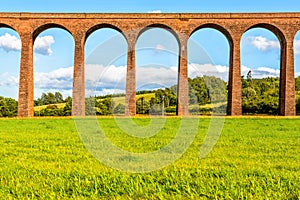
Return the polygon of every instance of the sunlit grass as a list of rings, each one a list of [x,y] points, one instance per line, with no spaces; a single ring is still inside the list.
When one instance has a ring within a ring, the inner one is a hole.
[[[114,170],[102,164],[87,151],[79,138],[73,118],[0,119],[0,193],[1,199],[59,199],[63,198],[82,199],[213,199],[300,199],[300,118],[264,117],[244,117],[238,118],[226,117],[225,124],[221,135],[215,147],[205,159],[199,159],[199,151],[210,123],[210,117],[201,117],[198,132],[194,141],[185,154],[173,164],[161,170],[145,173],[132,174]],[[112,117],[98,117],[99,123],[112,142],[128,151],[143,152],[149,152],[160,148],[174,138],[181,117],[168,117],[165,127],[156,135],[147,139],[138,139],[131,137],[120,131]],[[145,126],[150,123],[150,119],[135,117],[134,121],[141,126]]]

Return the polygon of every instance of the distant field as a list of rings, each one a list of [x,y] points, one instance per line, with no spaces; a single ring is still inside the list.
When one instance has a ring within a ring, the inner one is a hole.
[[[209,125],[210,119],[206,117],[201,117],[198,132],[194,141],[188,150],[179,160],[163,169],[144,174],[140,173],[131,174],[111,169],[102,164],[86,150],[78,135],[73,119],[67,118],[0,119],[0,199],[142,199],[296,199],[300,199],[300,118],[282,118],[278,117],[266,118],[245,117],[241,118],[227,118],[221,135],[215,147],[209,155],[203,159],[199,159],[199,151]],[[98,121],[110,140],[116,145],[128,150],[139,152],[149,152],[168,144],[176,134],[178,125],[182,121],[177,117],[167,118],[166,124],[157,135],[144,139],[138,139],[124,134],[117,126],[113,118],[100,117]],[[137,118],[133,120],[141,126],[145,126],[150,122],[148,118]]]
[[[144,97],[145,99],[145,100],[149,101],[151,98],[155,96],[155,94],[153,93],[149,93],[145,94],[140,94],[136,95],[136,99],[138,100],[139,98]],[[112,98],[115,105],[121,104],[125,105],[125,96],[121,97],[114,97]],[[42,109],[44,109],[49,105],[44,105],[40,106],[36,106],[34,107],[34,111],[38,111]],[[52,105],[57,105],[59,109],[60,108],[63,108],[65,105],[65,103],[60,103],[58,104],[49,104]]]
[[[146,94],[140,94],[136,95],[136,99],[138,100],[140,98],[144,97],[146,101],[148,101],[153,97],[155,97],[155,94],[153,93],[148,93]],[[121,97],[114,97],[112,98],[115,105],[121,104],[125,105],[125,96]]]
[[[34,107],[34,111],[38,111],[46,108],[48,105],[43,105],[41,106],[36,106]],[[56,104],[48,104],[51,105],[55,105],[59,108],[63,108],[65,105],[65,103],[60,103]]]

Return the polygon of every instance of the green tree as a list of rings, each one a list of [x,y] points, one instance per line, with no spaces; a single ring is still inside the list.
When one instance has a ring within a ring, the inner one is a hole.
[[[13,117],[17,116],[18,104],[19,103],[15,100],[11,98],[5,98],[1,96],[0,97],[0,117]]]
[[[56,101],[56,103],[63,103],[64,102],[63,97],[63,95],[59,92],[55,92],[54,96]]]

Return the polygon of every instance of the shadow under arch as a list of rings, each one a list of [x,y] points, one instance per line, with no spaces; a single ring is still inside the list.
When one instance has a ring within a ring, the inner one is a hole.
[[[0,23],[0,28],[8,28],[13,30],[17,32],[18,34],[19,36],[19,34],[16,29],[12,26],[4,23]]]
[[[71,35],[72,35],[73,41],[74,39],[74,37],[71,31],[70,31],[64,26],[59,24],[53,23],[47,23],[49,24],[45,24],[40,26],[34,30],[33,35],[33,41],[35,41],[35,40],[39,34],[48,29],[53,28],[57,28],[62,29],[66,31]]]
[[[87,30],[89,31],[86,32],[85,41],[83,42],[86,42],[89,36],[94,32],[101,29],[105,28],[112,29],[118,32],[125,38],[125,39],[127,43],[127,38],[123,31],[118,27],[114,25],[107,23],[101,23],[103,24],[98,24],[94,26],[93,26]]]

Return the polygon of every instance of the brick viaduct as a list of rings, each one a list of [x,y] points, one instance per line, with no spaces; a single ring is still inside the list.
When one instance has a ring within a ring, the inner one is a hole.
[[[271,31],[278,37],[281,47],[280,78],[280,96],[279,100],[280,110],[280,115],[289,116],[295,115],[294,58],[294,50],[293,43],[295,35],[300,28],[300,13],[225,13],[221,14],[215,13],[199,13],[149,14],[125,14],[59,13],[0,13],[0,27],[7,27],[16,31],[19,35],[22,43],[20,69],[19,96],[18,117],[33,117],[33,93],[34,89],[33,70],[33,43],[37,36],[43,31],[49,28],[61,28],[67,31],[73,36],[75,44],[74,55],[73,100],[72,112],[74,116],[83,116],[85,108],[84,63],[84,48],[85,42],[89,35],[94,31],[101,28],[112,28],[122,33],[127,41],[128,45],[126,85],[126,115],[135,115],[135,96],[136,86],[135,63],[135,45],[138,38],[141,33],[151,27],[158,27],[168,29],[177,39],[179,46],[178,106],[178,115],[188,115],[188,90],[187,77],[188,73],[187,60],[187,45],[189,37],[196,31],[202,28],[213,28],[223,33],[228,41],[230,49],[229,72],[228,115],[242,115],[241,100],[241,74],[240,51],[240,43],[243,33],[252,28],[260,27],[265,28]]]

